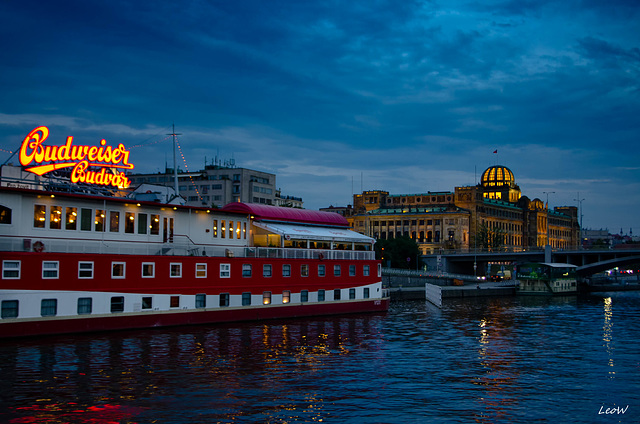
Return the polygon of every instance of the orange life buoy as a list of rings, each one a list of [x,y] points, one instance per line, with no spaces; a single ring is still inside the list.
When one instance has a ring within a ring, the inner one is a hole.
[[[39,253],[43,251],[44,251],[44,245],[41,241],[37,241],[33,244],[33,248],[34,252],[38,252]]]

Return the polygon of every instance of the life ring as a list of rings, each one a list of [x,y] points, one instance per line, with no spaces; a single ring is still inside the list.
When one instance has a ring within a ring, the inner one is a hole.
[[[36,241],[33,245],[33,251],[36,252],[40,253],[40,252],[44,251],[44,244],[40,241]]]

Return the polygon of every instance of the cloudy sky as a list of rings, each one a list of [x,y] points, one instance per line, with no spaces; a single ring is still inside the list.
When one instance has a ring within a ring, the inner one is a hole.
[[[59,143],[72,134],[77,144],[96,144],[102,138],[131,147],[131,160],[139,172],[157,172],[172,160],[169,133],[174,122],[184,158],[178,161],[181,169],[198,170],[215,158],[234,159],[238,166],[275,173],[284,194],[302,197],[308,209],[351,204],[352,193],[379,188],[395,194],[453,191],[455,186],[474,185],[488,165],[508,165],[526,197],[545,199],[548,191],[550,206],[582,205],[584,227],[640,235],[640,4],[637,0],[491,1],[456,0],[248,1],[89,1],[0,1],[0,163],[4,163],[32,129],[43,124],[50,128],[49,141]]]

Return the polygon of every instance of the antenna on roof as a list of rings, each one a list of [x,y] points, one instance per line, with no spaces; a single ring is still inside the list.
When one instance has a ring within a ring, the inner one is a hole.
[[[172,123],[172,133],[166,135],[171,135],[173,138],[173,151],[174,173],[174,183],[175,187],[174,188],[176,197],[179,195],[178,184],[177,168],[176,153],[176,136],[182,134],[175,133],[175,125],[176,124]]]

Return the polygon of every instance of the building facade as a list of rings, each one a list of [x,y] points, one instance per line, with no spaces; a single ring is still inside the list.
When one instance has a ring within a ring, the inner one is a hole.
[[[222,207],[228,203],[237,202],[294,207],[302,208],[302,199],[289,196],[282,196],[276,186],[276,178],[275,174],[243,168],[239,168],[229,164],[224,165],[208,165],[202,170],[195,172],[184,172],[178,171],[177,176],[178,194],[184,197],[188,206],[203,206]],[[164,185],[174,187],[175,183],[175,175],[172,169],[167,168],[164,173],[146,174],[131,174],[129,177],[134,185],[147,184]]]
[[[354,230],[378,239],[388,239],[407,235],[417,242],[423,255],[445,250],[502,249],[515,251],[542,248],[549,242],[552,248],[561,249],[577,247],[579,243],[579,231],[577,207],[557,207],[550,211],[540,199],[530,199],[522,194],[511,170],[503,166],[492,166],[482,174],[481,182],[475,186],[455,187],[454,192],[429,192],[417,194],[392,195],[382,190],[367,191],[354,195],[352,215],[347,217]],[[487,237],[500,240],[493,244],[488,244]]]

